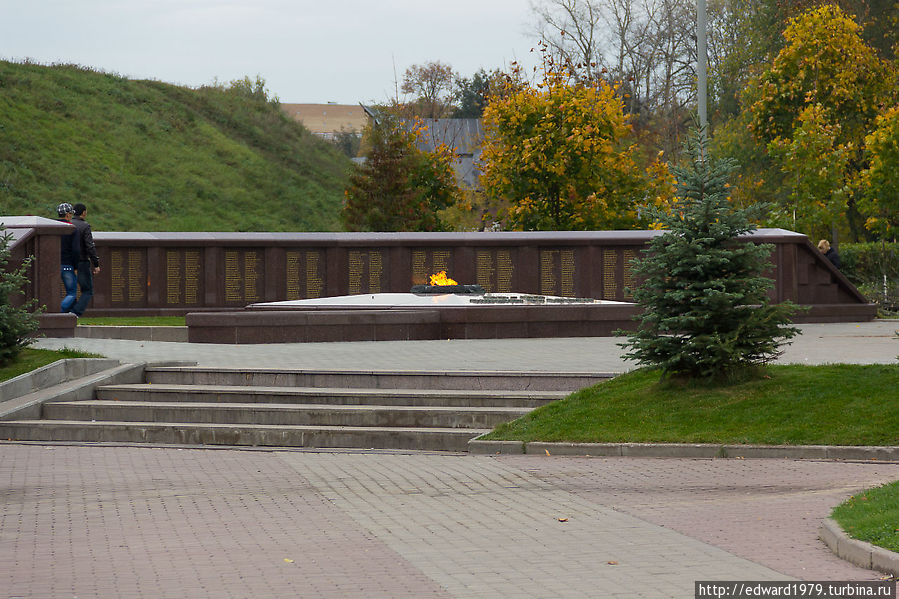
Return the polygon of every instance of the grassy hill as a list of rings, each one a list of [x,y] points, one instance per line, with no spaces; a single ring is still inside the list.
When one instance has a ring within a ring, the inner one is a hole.
[[[54,217],[57,204],[83,202],[89,207],[89,220],[98,231],[331,231],[340,229],[338,215],[350,161],[332,145],[318,138],[282,113],[277,102],[268,99],[263,86],[253,84],[186,88],[155,81],[137,81],[72,65],[43,65],[0,61],[0,214]]]

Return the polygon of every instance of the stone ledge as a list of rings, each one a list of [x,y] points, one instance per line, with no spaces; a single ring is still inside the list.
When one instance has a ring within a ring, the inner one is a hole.
[[[887,446],[794,446],[782,445],[776,446],[716,444],[634,443],[558,443],[484,440],[477,438],[469,441],[469,452],[477,454],[520,453],[531,455],[588,456],[595,457],[666,457],[677,458],[798,459],[899,461],[899,447]]]
[[[518,441],[498,441],[482,440],[478,437],[469,441],[468,446],[469,453],[480,455],[493,455],[500,454],[507,455],[524,454],[525,443]]]
[[[119,365],[116,360],[116,366],[90,375],[65,381],[9,400],[0,405],[0,421],[10,421],[24,419],[39,419],[41,415],[42,405],[50,401],[72,401],[85,400],[93,398],[96,387],[103,384],[118,383],[137,383],[142,380],[145,364],[125,364]]]
[[[74,314],[68,313],[43,313],[38,315],[38,319],[39,327],[37,332],[39,336],[55,338],[70,338],[74,337],[77,323],[77,318]]]
[[[830,518],[826,518],[819,530],[819,537],[831,550],[834,554],[843,559],[861,567],[887,573],[893,576],[899,576],[899,553],[893,552],[860,540],[853,539],[844,532],[838,523]]]
[[[114,359],[96,358],[70,358],[58,360],[50,364],[13,378],[0,384],[0,403],[68,381],[90,375],[117,366],[120,362]]]
[[[188,330],[186,326],[127,326],[79,325],[75,329],[74,336],[80,338],[119,339],[170,342],[188,342]]]

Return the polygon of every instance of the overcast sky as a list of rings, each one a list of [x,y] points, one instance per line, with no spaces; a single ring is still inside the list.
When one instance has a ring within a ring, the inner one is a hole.
[[[513,59],[532,66],[536,61],[530,51],[535,44],[529,0],[129,0],[0,0],[0,59],[74,63],[138,79],[154,79],[193,87],[259,75],[265,78],[267,89],[284,103],[322,103],[332,101],[344,104],[385,101],[394,95],[395,72],[399,80],[407,67],[439,59],[467,77],[479,69],[505,68]]]

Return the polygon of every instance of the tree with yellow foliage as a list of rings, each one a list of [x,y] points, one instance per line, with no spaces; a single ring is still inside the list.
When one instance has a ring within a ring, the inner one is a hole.
[[[750,127],[758,140],[767,145],[768,153],[785,175],[784,183],[791,188],[780,209],[795,214],[796,228],[815,237],[847,223],[854,239],[862,234],[861,221],[856,205],[858,177],[866,164],[865,139],[882,108],[893,103],[897,80],[895,69],[862,40],[859,26],[837,6],[825,5],[792,19],[784,32],[786,44],[756,82],[747,87],[745,94],[751,116]]]
[[[645,186],[646,174],[634,163],[635,145],[628,144],[629,126],[622,101],[615,88],[605,82],[575,79],[545,61],[543,82],[534,85],[513,74],[502,91],[492,96],[484,112],[485,138],[482,157],[483,171],[481,182],[488,197],[509,201],[509,220],[513,228],[524,230],[577,230],[635,228],[641,224],[638,207],[649,195]]]
[[[869,168],[862,173],[863,197],[858,207],[863,215],[867,217],[865,225],[868,229],[877,232],[882,238],[895,237],[899,229],[899,105],[893,107],[877,118],[874,131],[866,137],[866,146],[870,161]]]

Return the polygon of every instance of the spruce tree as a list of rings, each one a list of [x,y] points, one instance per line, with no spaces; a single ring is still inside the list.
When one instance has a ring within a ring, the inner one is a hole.
[[[5,365],[13,360],[23,348],[29,344],[33,335],[39,326],[36,316],[27,310],[36,308],[36,301],[32,300],[21,306],[14,306],[11,300],[12,296],[21,292],[28,285],[26,270],[31,261],[31,257],[17,269],[8,270],[7,266],[11,257],[10,243],[12,235],[4,231],[4,227],[0,223],[0,366]]]
[[[759,244],[736,238],[756,230],[753,221],[763,213],[763,205],[738,210],[729,203],[726,179],[737,166],[730,159],[709,159],[707,137],[701,130],[686,144],[690,160],[688,166],[674,169],[678,183],[677,204],[670,214],[654,213],[654,217],[662,223],[667,232],[652,240],[645,257],[636,262],[634,272],[642,282],[634,294],[635,302],[643,309],[638,328],[623,346],[631,349],[624,358],[661,370],[663,375],[700,379],[731,380],[743,377],[780,354],[779,345],[799,332],[789,323],[796,306],[790,303],[772,304],[767,293],[774,282],[762,274],[770,265],[768,259],[773,248],[771,244]]]

